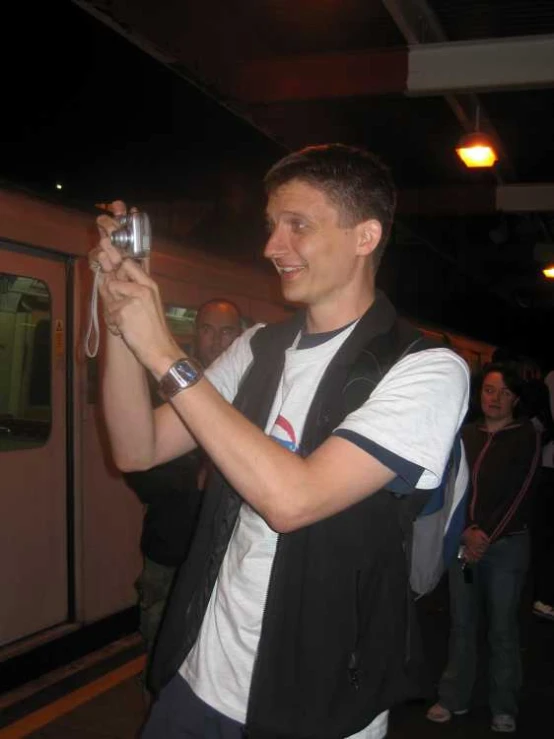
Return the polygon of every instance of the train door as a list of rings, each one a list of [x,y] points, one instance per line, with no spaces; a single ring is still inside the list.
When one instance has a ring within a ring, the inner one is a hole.
[[[66,265],[62,259],[47,258],[30,250],[17,250],[0,241],[0,596],[0,647],[68,621],[68,556],[66,434]]]

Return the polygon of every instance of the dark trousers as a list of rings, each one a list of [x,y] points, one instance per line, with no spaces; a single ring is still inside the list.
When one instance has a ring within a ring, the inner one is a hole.
[[[533,552],[534,599],[554,607],[554,469],[543,467],[539,473],[539,481],[534,502],[532,536]]]
[[[141,735],[141,739],[243,739],[243,725],[236,721],[221,714],[198,698],[193,692],[185,680],[178,673],[163,689],[152,707],[147,721]]]
[[[502,714],[517,715],[517,701],[521,683],[521,664],[519,642],[518,608],[529,561],[529,535],[525,533],[502,538],[491,545],[482,559],[472,567],[472,583],[466,582],[460,562],[456,561],[449,570],[451,625],[448,663],[439,685],[439,699],[441,704],[453,711],[466,709],[470,701],[476,673],[477,651],[477,629],[480,609],[483,604],[486,610],[489,653],[489,704],[493,715]]]

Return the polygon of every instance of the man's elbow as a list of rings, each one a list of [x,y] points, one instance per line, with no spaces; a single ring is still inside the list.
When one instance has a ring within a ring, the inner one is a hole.
[[[300,529],[313,522],[312,518],[310,518],[306,511],[293,504],[287,505],[282,503],[274,507],[270,510],[266,511],[265,520],[269,527],[279,534],[288,534]]]
[[[138,456],[125,454],[119,454],[114,451],[113,453],[113,457],[116,468],[122,473],[142,472],[150,469],[153,465],[151,461]]]

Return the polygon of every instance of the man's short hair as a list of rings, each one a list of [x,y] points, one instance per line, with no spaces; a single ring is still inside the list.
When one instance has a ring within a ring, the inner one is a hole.
[[[269,170],[264,179],[265,190],[268,196],[283,185],[295,179],[302,181],[322,191],[339,212],[339,225],[350,228],[366,220],[375,219],[380,222],[382,229],[382,239],[373,254],[373,264],[376,271],[390,235],[396,206],[396,190],[389,168],[374,154],[361,148],[339,144],[327,144],[308,147],[284,157]]]

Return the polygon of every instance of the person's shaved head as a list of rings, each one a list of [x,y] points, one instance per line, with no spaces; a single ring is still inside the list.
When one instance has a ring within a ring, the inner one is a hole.
[[[233,302],[223,299],[213,299],[201,305],[197,312],[196,319],[196,333],[195,337],[196,355],[205,368],[210,364],[228,347],[241,332],[241,316],[238,308]]]

